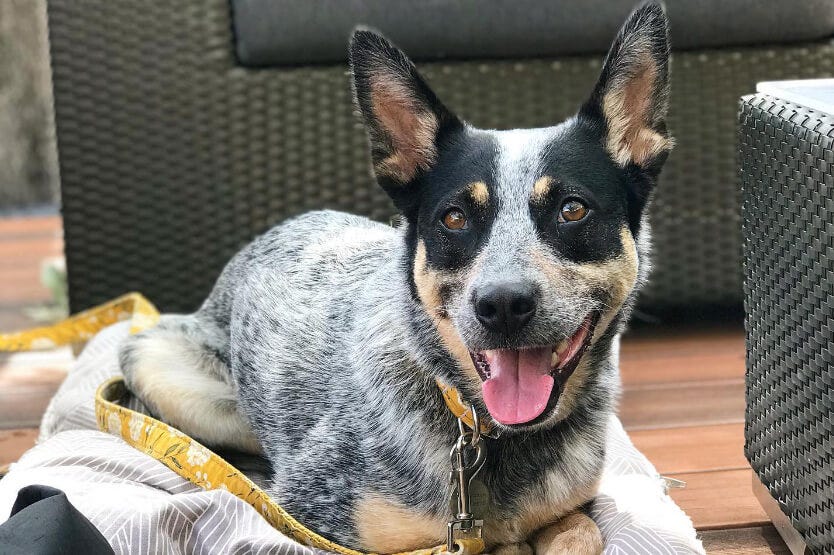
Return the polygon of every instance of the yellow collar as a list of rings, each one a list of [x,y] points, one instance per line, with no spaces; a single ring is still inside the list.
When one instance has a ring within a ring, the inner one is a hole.
[[[455,388],[444,383],[439,379],[435,379],[440,390],[444,400],[450,412],[459,419],[471,429],[474,429],[474,419],[472,413],[471,405],[465,404],[461,398],[459,391]],[[489,437],[495,437],[494,430],[495,426],[491,420],[481,419],[480,424],[480,433]]]

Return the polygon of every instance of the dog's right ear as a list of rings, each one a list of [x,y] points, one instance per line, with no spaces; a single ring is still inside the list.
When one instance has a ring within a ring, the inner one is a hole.
[[[407,191],[408,185],[423,172],[429,170],[436,161],[438,141],[444,134],[460,127],[461,123],[439,100],[404,53],[381,35],[367,29],[356,29],[350,41],[350,63],[353,76],[355,101],[362,114],[370,139],[374,170],[380,184],[397,202]]]

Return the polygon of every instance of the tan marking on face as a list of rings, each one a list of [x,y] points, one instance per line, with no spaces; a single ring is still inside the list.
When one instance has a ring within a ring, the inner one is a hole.
[[[535,264],[551,284],[557,284],[557,286],[567,285],[564,281],[566,277],[563,266],[559,264],[557,260],[551,254],[546,251],[538,249],[533,249],[530,254],[531,261]]]
[[[616,257],[602,262],[578,264],[571,268],[572,281],[581,283],[588,287],[608,291],[609,295],[606,301],[606,307],[602,314],[594,332],[593,342],[604,333],[632,291],[637,281],[639,266],[639,262],[636,244],[628,227],[623,226],[620,231],[622,253]]]
[[[482,181],[472,182],[468,187],[468,191],[470,196],[477,205],[486,206],[489,200],[489,192],[486,184]]]
[[[624,226],[620,231],[622,251],[617,257],[602,262],[580,263],[560,263],[545,252],[536,250],[529,256],[551,283],[555,283],[559,286],[578,288],[582,290],[601,289],[609,292],[608,307],[611,312],[616,312],[628,296],[636,283],[639,264],[636,244],[628,228]]]
[[[651,128],[650,113],[655,81],[657,77],[657,67],[647,54],[640,65],[640,70],[632,77],[605,94],[602,104],[608,127],[608,133],[605,147],[617,164],[624,166],[633,161],[636,165],[643,165],[662,152],[671,149],[673,145],[672,139],[659,134]]]
[[[550,190],[554,182],[553,178],[545,175],[537,179],[534,183],[530,199],[534,203],[542,202]]]
[[[369,494],[358,502],[354,518],[362,549],[373,553],[395,553],[432,547],[445,542],[446,526],[445,519],[423,514],[404,507],[377,494]]]
[[[603,549],[603,541],[600,530],[596,524],[589,516],[577,511],[566,516],[539,531],[533,540],[535,554],[550,555],[567,553],[581,555],[595,555],[601,553]]]
[[[371,79],[371,108],[377,120],[385,131],[391,147],[391,155],[374,165],[378,175],[390,177],[402,183],[410,181],[419,170],[427,170],[434,162],[437,156],[435,141],[438,123],[435,115],[422,109],[406,87],[395,80],[376,77]]]
[[[427,267],[425,243],[420,239],[417,246],[413,270],[413,275],[418,295],[426,310],[434,322],[440,336],[446,348],[455,358],[464,370],[480,382],[469,352],[451,321],[445,313],[440,295],[441,280],[438,273]]]
[[[560,264],[545,253],[535,250],[530,256],[551,283],[555,283],[557,288],[578,288],[580,294],[585,291],[600,289],[608,291],[607,306],[602,313],[591,340],[591,345],[606,331],[636,284],[639,264],[636,244],[628,228],[624,226],[619,233],[623,251],[617,257],[602,262],[575,264]],[[564,419],[575,409],[579,395],[587,380],[590,370],[587,359],[583,359],[565,384],[552,418],[556,421]]]
[[[571,265],[572,281],[578,278],[582,284],[609,292],[608,304],[610,312],[616,312],[628,296],[636,283],[638,273],[639,263],[636,245],[633,237],[627,227],[623,226],[620,231],[620,237],[622,249],[621,254],[613,258],[602,262],[584,263]]]

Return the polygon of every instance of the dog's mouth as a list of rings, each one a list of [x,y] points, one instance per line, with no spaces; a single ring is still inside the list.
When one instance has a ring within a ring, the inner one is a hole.
[[[573,335],[556,345],[531,347],[518,349],[499,349],[470,352],[475,367],[482,380],[483,399],[493,419],[504,425],[532,424],[557,403],[565,384],[579,364],[582,357],[590,344],[600,314],[595,312],[588,315]]]

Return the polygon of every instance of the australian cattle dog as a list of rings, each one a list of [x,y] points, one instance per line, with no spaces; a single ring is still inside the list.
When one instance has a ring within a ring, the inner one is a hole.
[[[646,3],[631,14],[613,42],[596,85],[573,117],[553,127],[496,131],[479,129],[464,122],[442,103],[403,52],[373,30],[355,30],[349,45],[355,102],[367,128],[375,177],[402,215],[402,224],[393,227],[344,213],[323,210],[296,217],[259,236],[229,262],[203,306],[193,315],[165,315],[158,326],[128,339],[119,356],[129,386],[155,415],[210,445],[264,453],[275,473],[267,492],[295,518],[327,538],[366,552],[395,552],[443,544],[449,515],[449,449],[458,436],[457,420],[444,403],[437,381],[453,386],[501,435],[486,442],[488,456],[478,478],[488,496],[481,500],[485,542],[492,553],[596,553],[603,547],[600,532],[582,509],[595,494],[605,454],[605,429],[619,392],[616,344],[649,268],[649,229],[645,211],[673,141],[666,131],[669,43],[667,18],[661,4]]]

